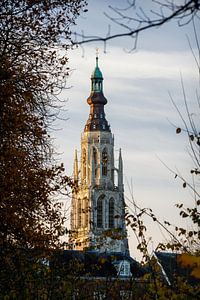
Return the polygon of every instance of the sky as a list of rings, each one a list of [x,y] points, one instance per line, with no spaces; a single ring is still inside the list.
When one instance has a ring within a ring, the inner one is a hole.
[[[57,121],[57,129],[54,134],[56,149],[60,154],[59,158],[64,164],[68,175],[72,174],[74,152],[77,148],[80,157],[80,137],[89,114],[89,106],[86,101],[90,93],[90,77],[95,65],[96,46],[99,48],[99,65],[104,77],[104,94],[108,101],[105,107],[106,117],[111,126],[111,130],[115,137],[115,158],[116,164],[120,147],[123,155],[125,193],[126,201],[132,211],[133,206],[130,200],[133,196],[135,201],[139,206],[151,208],[160,221],[166,220],[175,225],[183,224],[178,210],[175,206],[176,203],[184,203],[188,205],[193,205],[193,194],[187,189],[182,189],[182,182],[174,177],[169,168],[190,179],[189,171],[194,166],[188,153],[188,142],[185,134],[176,135],[176,127],[184,126],[170,98],[170,94],[184,117],[185,111],[181,82],[182,78],[188,103],[192,113],[197,113],[195,94],[198,82],[198,75],[196,65],[188,43],[187,36],[189,36],[195,51],[195,44],[191,25],[179,27],[173,22],[160,28],[152,29],[141,34],[138,41],[136,50],[131,51],[134,41],[130,38],[123,38],[110,41],[106,46],[106,54],[103,43],[90,43],[68,52],[69,60],[69,66],[72,70],[67,81],[67,87],[59,97],[67,101],[61,116],[66,120]],[[72,30],[79,32],[83,30],[86,35],[107,35],[108,25],[111,25],[111,33],[119,32],[123,29],[113,24],[104,14],[104,12],[110,13],[107,5],[123,6],[126,1],[119,0],[115,1],[94,1],[89,1],[88,11],[77,20],[77,25]],[[170,237],[151,220],[145,219],[150,251],[154,250],[159,241],[165,242]],[[139,259],[140,255],[136,249],[137,241],[129,227],[128,231],[130,252],[133,257]],[[150,1],[145,1],[146,9],[151,8]],[[194,115],[198,123],[199,116]],[[66,200],[66,208],[69,204],[69,200]]]

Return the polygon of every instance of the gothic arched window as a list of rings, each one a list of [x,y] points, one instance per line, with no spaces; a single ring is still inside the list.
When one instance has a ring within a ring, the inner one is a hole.
[[[83,173],[83,178],[87,177],[86,176],[86,151],[87,150],[83,149],[82,159]]]
[[[109,201],[109,228],[114,228],[114,200],[112,197]]]
[[[107,176],[107,173],[108,169],[107,171],[108,167],[108,155],[106,150],[105,147],[102,153],[102,174],[103,176]]]
[[[102,202],[103,198],[104,197],[100,196],[97,201],[97,226],[98,228],[102,228],[103,226],[103,200]]]
[[[78,220],[78,228],[81,228],[81,212],[82,214],[81,209],[81,199],[78,199],[78,203],[77,207],[78,213],[77,212]]]
[[[97,152],[96,148],[93,147],[93,155],[95,170],[95,177],[97,174]]]
[[[93,154],[95,166],[97,163],[97,151],[95,147],[93,147]]]

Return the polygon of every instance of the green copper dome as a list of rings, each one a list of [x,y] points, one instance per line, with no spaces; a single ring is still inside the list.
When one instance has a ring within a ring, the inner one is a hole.
[[[98,63],[98,56],[96,56],[96,66],[91,76],[91,91],[93,92],[97,92],[102,93],[103,89],[103,78],[102,73],[99,68]]]
[[[98,63],[98,57],[96,57],[96,66],[91,76],[91,79],[95,78],[99,79],[103,79],[103,77],[102,73],[99,68]]]

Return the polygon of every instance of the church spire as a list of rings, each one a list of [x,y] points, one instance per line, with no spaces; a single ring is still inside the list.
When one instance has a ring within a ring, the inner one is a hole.
[[[74,180],[77,185],[72,192],[71,229],[69,239],[70,249],[81,250],[94,249],[99,252],[112,253],[120,253],[127,256],[128,250],[128,245],[126,229],[124,208],[123,171],[123,166],[121,154],[121,149],[119,152],[119,164],[116,169],[114,156],[114,137],[110,130],[108,123],[105,117],[104,106],[107,102],[103,92],[103,76],[99,66],[99,58],[96,54],[96,62],[94,58],[94,70],[91,77],[92,82],[90,95],[87,101],[90,107],[90,114],[81,137],[81,151],[79,167],[80,169],[80,176],[78,173],[78,166],[77,151],[75,152],[74,167]],[[118,170],[118,184],[114,179],[115,171]],[[109,230],[114,233],[114,236],[107,236],[106,232]],[[120,238],[116,237],[115,232]],[[119,217],[116,218],[116,212]],[[104,242],[102,244],[102,237]]]
[[[91,84],[92,82],[91,90],[94,92],[102,92],[103,90],[103,76],[98,64],[98,50],[96,53],[96,65],[94,70],[91,76]],[[106,100],[106,102],[105,105],[107,102]]]
[[[77,150],[75,150],[74,165],[73,169],[73,173],[74,181],[78,181],[78,161],[77,154]]]
[[[94,70],[91,76],[91,92],[89,98],[88,96],[87,102],[90,106],[90,113],[89,117],[85,126],[85,130],[83,131],[109,131],[110,133],[110,128],[107,121],[105,117],[104,106],[106,103],[107,105],[107,100],[104,95],[103,92],[103,76],[101,71],[99,67],[99,61],[98,54],[96,54],[96,65]]]
[[[123,190],[123,164],[121,152],[121,147],[119,151],[119,155],[118,170],[118,188],[121,190]]]
[[[98,48],[96,48],[96,67],[98,67]]]

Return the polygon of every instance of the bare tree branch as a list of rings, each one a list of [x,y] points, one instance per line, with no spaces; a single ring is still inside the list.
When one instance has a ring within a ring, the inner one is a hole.
[[[128,7],[123,9],[110,6],[110,10],[117,16],[111,16],[108,12],[104,13],[107,18],[113,23],[119,25],[127,31],[123,32],[120,32],[112,35],[108,34],[105,36],[94,35],[96,36],[86,35],[82,33],[72,32],[75,38],[72,44],[80,45],[88,43],[97,42],[101,42],[105,43],[111,40],[123,37],[131,37],[137,39],[139,33],[150,29],[155,27],[159,27],[173,20],[177,20],[179,26],[184,26],[193,21],[195,17],[199,18],[200,4],[200,0],[186,0],[181,4],[177,2],[173,1],[166,1],[164,2],[152,0],[152,4],[156,5],[157,10],[150,10],[149,15],[141,6],[137,7],[136,1],[128,2]],[[132,22],[135,25],[131,25]]]

